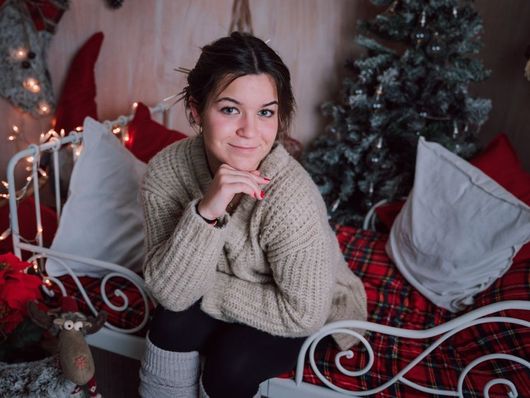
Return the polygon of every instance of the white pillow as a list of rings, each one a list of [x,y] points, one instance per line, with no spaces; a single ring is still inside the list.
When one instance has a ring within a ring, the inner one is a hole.
[[[143,212],[139,196],[140,183],[147,166],[137,159],[100,123],[87,116],[84,122],[83,149],[73,169],[69,189],[69,195],[62,212],[57,232],[51,246],[52,250],[105,261],[121,265],[136,271],[141,269],[144,256]],[[80,262],[65,259],[66,264],[79,276],[87,276],[100,277],[109,271]],[[46,263],[47,274],[51,276],[63,275],[68,272],[54,259],[50,257]]]
[[[393,224],[386,247],[387,252],[406,279],[434,304],[456,313],[473,302],[473,296],[487,288],[508,270],[516,253],[530,238],[530,208],[481,171],[438,144],[425,141],[422,137],[418,145],[414,186],[403,208]]]

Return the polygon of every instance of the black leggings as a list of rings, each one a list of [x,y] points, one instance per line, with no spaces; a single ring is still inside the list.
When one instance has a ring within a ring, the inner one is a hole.
[[[256,393],[261,382],[293,369],[299,351],[305,338],[289,338],[275,336],[242,324],[228,323],[216,320],[200,310],[199,301],[186,310],[177,313],[158,306],[155,311],[148,336],[154,345],[165,350],[180,352],[198,351],[206,358],[202,374],[203,385],[210,398],[250,398]]]

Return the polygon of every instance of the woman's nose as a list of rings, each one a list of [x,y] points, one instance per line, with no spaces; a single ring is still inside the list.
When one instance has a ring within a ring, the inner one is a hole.
[[[256,123],[253,116],[251,115],[247,115],[249,116],[245,116],[240,119],[240,123],[236,132],[239,136],[246,137],[251,137],[255,135],[256,133]]]

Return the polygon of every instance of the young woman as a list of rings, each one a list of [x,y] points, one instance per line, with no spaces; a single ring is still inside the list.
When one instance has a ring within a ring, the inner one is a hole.
[[[261,382],[293,368],[299,350],[305,338],[329,321],[366,318],[366,296],[361,282],[346,266],[334,234],[328,223],[325,205],[312,179],[281,145],[293,116],[295,102],[292,94],[289,71],[277,54],[261,40],[248,34],[234,33],[204,47],[195,68],[188,74],[188,84],[183,94],[190,121],[199,128],[199,135],[169,146],[150,161],[142,191],[145,214],[147,255],[144,266],[145,282],[158,303],[147,339],[147,347],[140,373],[141,379],[140,392],[143,397],[253,397]],[[344,334],[337,342],[343,349],[353,344],[352,337]],[[203,357],[202,373],[199,354]]]

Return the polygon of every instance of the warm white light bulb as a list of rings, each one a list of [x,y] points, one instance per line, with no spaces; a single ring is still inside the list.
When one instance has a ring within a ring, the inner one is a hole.
[[[39,83],[38,80],[32,77],[28,77],[30,78],[25,79],[23,83],[24,88],[33,93],[37,93],[40,92],[41,88]]]
[[[40,101],[38,104],[38,112],[43,115],[46,115],[50,113],[50,105],[45,101]]]
[[[23,47],[19,47],[19,48],[12,50],[11,54],[14,59],[18,61],[21,61],[26,59],[27,57],[28,51],[29,50]]]

